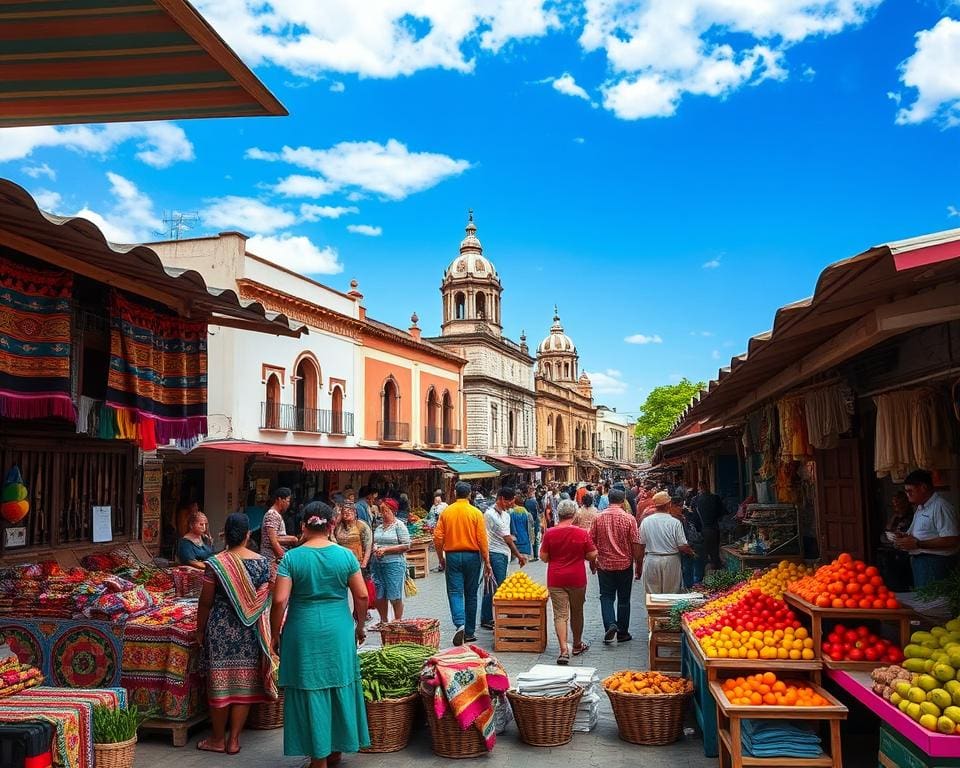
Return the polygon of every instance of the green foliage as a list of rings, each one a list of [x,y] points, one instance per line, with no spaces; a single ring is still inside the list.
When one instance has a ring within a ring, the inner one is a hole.
[[[636,426],[636,436],[642,439],[647,450],[652,453],[657,443],[669,434],[677,418],[687,406],[693,396],[706,386],[704,382],[692,382],[684,377],[679,383],[657,387],[650,392],[642,406]]]
[[[916,598],[924,602],[928,602],[946,598],[949,602],[951,615],[960,617],[960,568],[950,574],[947,578],[937,581],[917,590],[915,594]]]
[[[106,744],[122,743],[135,737],[141,724],[152,716],[153,712],[142,712],[134,705],[125,709],[121,708],[115,709],[105,705],[96,705],[93,709],[93,737],[95,743]]]

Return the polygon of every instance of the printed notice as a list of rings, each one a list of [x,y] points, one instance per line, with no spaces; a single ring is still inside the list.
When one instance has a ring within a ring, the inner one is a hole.
[[[108,506],[94,506],[92,509],[93,533],[93,542],[96,543],[108,542],[112,541],[112,507]]]

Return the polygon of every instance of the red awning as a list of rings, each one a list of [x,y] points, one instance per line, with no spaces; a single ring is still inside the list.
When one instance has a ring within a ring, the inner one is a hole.
[[[443,465],[434,460],[402,451],[365,448],[310,446],[239,441],[211,441],[200,444],[194,451],[223,451],[235,453],[262,455],[274,459],[300,462],[306,471],[370,471],[429,470]]]
[[[526,456],[525,460],[536,463],[540,467],[568,467],[571,465],[567,462],[536,456]]]
[[[539,471],[540,465],[527,460],[528,457],[518,457],[486,454],[484,458],[525,471]]]

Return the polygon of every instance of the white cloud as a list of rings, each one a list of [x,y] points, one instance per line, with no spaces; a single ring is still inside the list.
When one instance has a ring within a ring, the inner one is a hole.
[[[357,225],[348,225],[347,230],[352,233],[372,237],[378,237],[382,235],[382,227],[363,224]]]
[[[908,88],[917,90],[915,100],[897,112],[896,122],[900,124],[914,124],[933,119],[946,127],[953,127],[960,124],[960,21],[944,16],[933,28],[916,33],[916,52],[902,64],[900,70],[901,82]]]
[[[287,197],[296,197],[317,198],[326,196],[336,191],[339,187],[323,178],[294,174],[280,180],[273,188],[275,192]]]
[[[72,215],[87,219],[98,226],[108,241],[116,243],[138,243],[155,239],[164,226],[161,218],[155,213],[153,200],[144,193],[130,180],[113,172],[107,172],[113,198],[112,204],[103,215],[87,206]]]
[[[581,137],[577,136],[579,137],[574,137],[573,142],[579,144],[584,144],[587,140],[583,137]]]
[[[622,373],[614,369],[606,369],[605,371],[585,372],[591,382],[595,394],[623,394],[628,391],[629,385],[622,378]]]
[[[302,77],[317,78],[323,72],[355,73],[368,77],[391,78],[430,68],[442,68],[465,72],[473,70],[476,50],[495,53],[513,40],[540,37],[561,24],[558,17],[545,0],[329,0],[323,3],[282,0],[265,3],[260,0],[200,0],[198,9],[249,65],[272,63]]]
[[[602,89],[604,106],[623,120],[672,116],[688,94],[723,98],[743,86],[788,77],[785,61],[788,48],[808,38],[835,34],[865,21],[869,14],[883,0],[648,0],[639,3],[631,0],[584,0],[585,22],[579,41],[586,52],[604,51],[612,74]]]
[[[721,358],[721,354],[719,350],[715,349],[714,349],[711,354],[712,359],[715,360],[720,360]]]
[[[704,331],[691,331],[690,334],[692,336],[705,337],[712,337],[715,335],[713,331],[708,331],[702,330]]]
[[[44,126],[8,128],[0,129],[0,162],[26,158],[39,149],[51,147],[61,147],[79,153],[106,156],[120,145],[128,141],[135,141],[137,148],[136,157],[146,164],[156,168],[165,168],[176,162],[194,160],[194,148],[181,128],[171,123],[156,122],[152,123],[121,123],[98,126],[68,126],[64,127]]]
[[[344,215],[359,213],[359,208],[352,206],[319,206],[305,203],[300,205],[300,217],[302,221],[312,222],[322,219],[337,219]]]
[[[342,142],[328,149],[316,149],[304,146],[296,148],[284,146],[280,152],[269,152],[256,147],[248,149],[245,157],[274,162],[283,162],[322,174],[321,177],[292,176],[281,181],[276,188],[277,192],[293,197],[297,191],[313,192],[307,196],[315,197],[343,187],[356,187],[397,201],[409,195],[432,187],[448,178],[459,175],[471,167],[469,161],[429,152],[411,152],[399,141],[390,138],[385,145],[370,141],[362,142]]]
[[[570,73],[565,73],[552,81],[552,87],[557,91],[565,95],[571,96],[589,101],[590,97],[586,90],[575,82],[574,78]]]
[[[702,264],[702,269],[718,269],[721,265],[721,257],[717,257],[709,260]]]
[[[277,236],[267,236],[257,235],[248,239],[246,247],[248,251],[297,273],[306,275],[313,274],[339,274],[343,269],[336,249],[328,246],[319,249],[308,237],[293,235],[289,233],[283,233]]]
[[[960,210],[955,206],[951,204],[947,206],[947,213],[948,217],[960,217]]]
[[[341,81],[335,81],[330,85],[329,90],[335,93],[341,93],[345,92],[346,88],[345,84]]]
[[[240,228],[245,232],[252,232],[256,234],[268,234],[290,226],[297,222],[297,216],[286,209],[266,204],[253,198],[232,195],[210,200],[207,208],[200,213],[203,224],[222,229]]]
[[[35,166],[26,166],[20,169],[22,172],[35,180],[41,176],[45,176],[52,180],[56,180],[56,172],[47,163],[43,163]]]
[[[654,344],[661,344],[662,340],[661,336],[656,334],[652,335],[647,335],[640,333],[625,337],[624,341],[629,344],[643,345]]]
[[[44,189],[40,189],[32,194],[38,206],[41,210],[52,212],[56,212],[61,209],[62,201],[62,196],[57,192]]]

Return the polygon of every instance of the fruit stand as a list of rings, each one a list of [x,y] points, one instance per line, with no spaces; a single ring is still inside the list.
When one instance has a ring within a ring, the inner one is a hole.
[[[536,583],[522,570],[508,576],[498,588],[493,598],[494,624],[494,651],[499,652],[515,651],[524,652],[543,653],[547,645],[546,610],[548,591],[545,587]]]
[[[824,622],[834,620],[848,623],[869,621],[896,625],[899,640],[901,647],[906,646],[910,636],[910,622],[914,611],[906,608],[863,609],[839,608],[821,608],[788,591],[784,596],[785,602],[793,608],[809,617],[812,624],[812,632],[815,648],[822,649],[823,639],[829,633],[824,631]],[[827,667],[833,666],[836,662],[826,659]],[[873,663],[867,669],[877,665]]]

